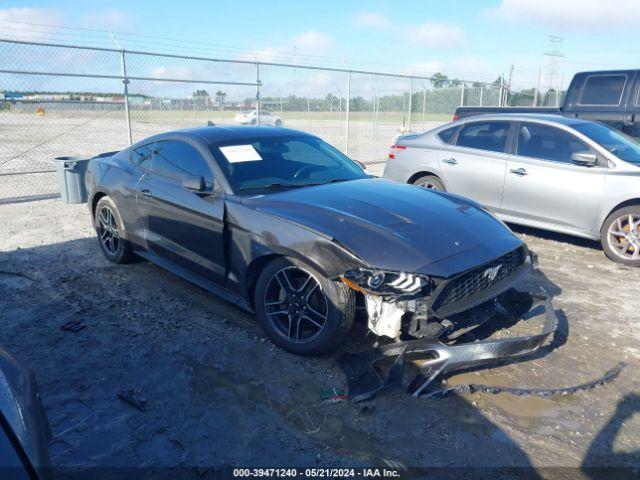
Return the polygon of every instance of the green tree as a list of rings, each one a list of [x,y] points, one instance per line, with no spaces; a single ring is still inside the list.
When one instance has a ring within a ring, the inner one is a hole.
[[[217,102],[220,108],[222,108],[224,105],[224,101],[227,95],[224,91],[220,90],[219,89],[216,93],[216,96]]]
[[[440,88],[444,87],[448,85],[449,81],[447,76],[439,72],[437,72],[431,77],[431,81],[434,88]]]

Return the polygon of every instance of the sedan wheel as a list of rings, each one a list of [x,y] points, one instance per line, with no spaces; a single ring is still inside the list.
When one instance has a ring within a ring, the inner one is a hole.
[[[265,305],[267,317],[276,330],[290,342],[295,343],[303,343],[311,341],[318,336],[326,325],[328,312],[328,303],[317,279],[309,272],[293,266],[280,269],[272,276],[265,291]]]
[[[343,341],[352,326],[355,315],[355,293],[341,282],[327,279],[315,269],[296,259],[278,257],[269,262],[261,271],[254,288],[254,303],[256,314],[265,332],[273,343],[293,353],[304,355],[315,354],[328,351]]]
[[[431,175],[427,175],[419,178],[414,181],[413,184],[422,188],[436,191],[445,192],[446,190],[441,180],[435,176]]]
[[[606,253],[612,260],[632,266],[640,266],[640,207],[636,207],[632,206],[621,209],[609,216],[603,225],[602,240],[602,244]]]

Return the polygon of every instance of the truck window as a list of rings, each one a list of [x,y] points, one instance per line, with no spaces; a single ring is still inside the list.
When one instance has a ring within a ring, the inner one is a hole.
[[[623,91],[627,81],[627,75],[623,74],[616,74],[606,75],[592,75],[588,76],[582,90],[579,102],[580,105],[618,106],[622,99]]]

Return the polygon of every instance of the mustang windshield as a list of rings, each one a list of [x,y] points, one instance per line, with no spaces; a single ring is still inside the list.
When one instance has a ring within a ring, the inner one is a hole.
[[[640,144],[634,139],[621,132],[601,123],[585,123],[574,126],[575,129],[589,138],[599,144],[622,160],[628,162],[635,164],[640,164]]]
[[[359,165],[330,145],[315,137],[300,135],[261,138],[242,141],[222,142],[212,147],[213,153],[235,193],[252,195],[293,188],[359,179],[369,177]]]

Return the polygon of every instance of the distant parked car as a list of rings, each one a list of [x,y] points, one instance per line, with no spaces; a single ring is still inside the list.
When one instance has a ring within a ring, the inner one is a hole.
[[[399,136],[392,147],[384,174],[385,178],[469,197],[481,203],[504,221],[600,240],[607,256],[613,260],[630,266],[640,266],[640,142],[604,124],[556,115],[512,114],[476,116],[445,125],[426,133]]]
[[[250,125],[263,124],[281,126],[283,122],[281,118],[272,114],[268,111],[264,110],[260,110],[260,118],[258,119],[258,110],[245,110],[247,111],[242,111],[236,114],[234,121],[241,124],[252,124]]]

